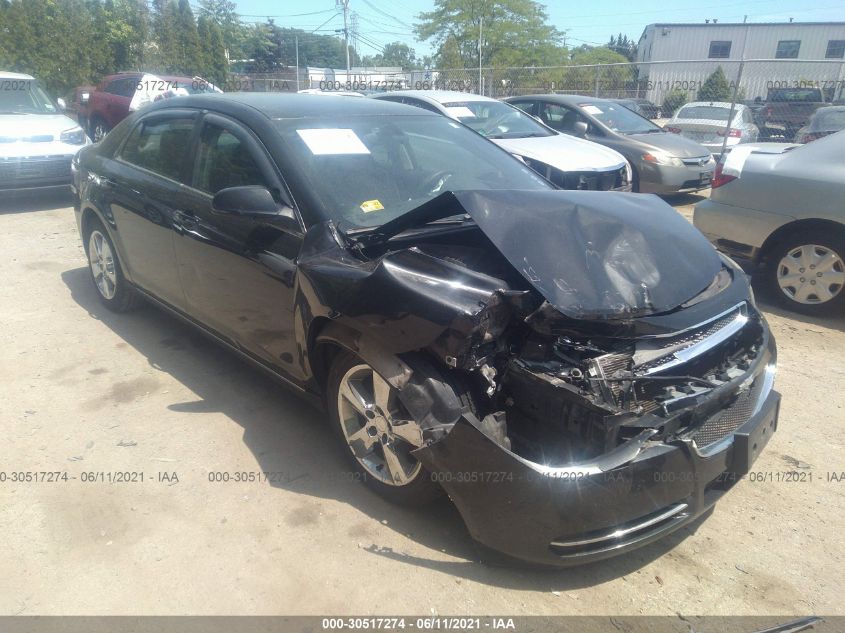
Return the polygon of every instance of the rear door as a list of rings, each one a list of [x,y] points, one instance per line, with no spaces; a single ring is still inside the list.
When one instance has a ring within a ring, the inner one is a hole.
[[[268,188],[282,205],[291,205],[291,200],[268,153],[252,132],[232,119],[209,113],[202,121],[194,152],[193,175],[189,192],[179,211],[176,247],[180,276],[191,316],[257,359],[296,378],[303,376],[299,362],[301,355],[294,334],[293,306],[296,260],[304,235],[300,223],[297,229],[273,216],[252,217],[217,213],[212,208],[213,195],[224,188],[258,185]]]
[[[103,175],[103,185],[109,199],[109,205],[117,227],[117,239],[132,281],[165,302],[181,310],[186,306],[176,266],[174,247],[174,213],[184,195],[184,183],[189,173],[189,151],[197,113],[189,110],[169,110],[142,118],[130,133],[113,161],[109,162],[109,172]]]
[[[131,101],[137,87],[138,77],[124,77],[113,80],[105,86],[101,99],[101,111],[97,113],[103,118],[110,128],[114,127],[124,119],[128,114]]]

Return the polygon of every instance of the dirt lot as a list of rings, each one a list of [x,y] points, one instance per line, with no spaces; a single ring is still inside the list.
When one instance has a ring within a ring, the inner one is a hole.
[[[783,393],[780,428],[755,467],[764,481],[741,481],[705,520],[659,543],[615,560],[572,570],[540,571],[493,568],[480,564],[459,517],[447,500],[420,513],[390,506],[347,477],[343,457],[320,414],[260,374],[167,315],[149,307],[129,315],[114,315],[101,308],[90,281],[68,200],[54,197],[0,204],[0,248],[2,263],[0,358],[0,411],[5,439],[0,468],[7,478],[0,486],[0,614],[490,614],[845,614],[842,597],[845,484],[828,480],[828,474],[845,472],[842,437],[845,433],[845,318],[816,321],[763,306],[779,343],[778,389]],[[275,483],[211,483],[209,472],[266,471],[280,473]],[[64,471],[77,480],[13,484],[11,472]],[[143,483],[82,482],[84,473],[144,472]],[[788,470],[812,475],[812,482],[777,481]],[[671,201],[688,216],[693,195]]]

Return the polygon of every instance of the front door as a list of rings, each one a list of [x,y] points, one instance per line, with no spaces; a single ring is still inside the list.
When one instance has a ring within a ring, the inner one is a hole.
[[[300,354],[294,334],[293,307],[296,261],[304,234],[272,216],[253,217],[218,213],[212,210],[212,196],[224,188],[257,185],[266,187],[281,197],[284,190],[269,156],[251,132],[230,119],[210,114],[203,119],[196,148],[190,193],[179,209],[176,246],[180,276],[188,305],[189,314],[258,359],[296,378],[302,377]]]

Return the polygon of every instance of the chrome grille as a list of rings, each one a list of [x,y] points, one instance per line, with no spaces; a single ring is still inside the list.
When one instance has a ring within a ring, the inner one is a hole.
[[[751,388],[740,394],[732,404],[704,422],[691,436],[699,448],[704,448],[722,439],[732,433],[750,418],[753,413],[756,403],[760,396],[763,380],[757,379]]]
[[[33,181],[38,182],[44,180],[52,181],[59,180],[65,180],[70,181],[71,175],[71,156],[49,156],[37,158],[26,158],[0,159],[0,189],[4,183],[13,185],[22,181]]]
[[[660,345],[655,351],[663,349],[667,352],[635,366],[635,372],[639,374],[645,374],[657,372],[664,366],[674,362],[678,353],[691,348],[714,336],[726,327],[735,323],[744,313],[744,305],[740,305],[727,313],[703,326],[684,333],[679,336],[663,339],[656,339]]]

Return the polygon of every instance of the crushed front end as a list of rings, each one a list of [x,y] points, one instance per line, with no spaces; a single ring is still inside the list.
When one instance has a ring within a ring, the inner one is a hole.
[[[413,452],[459,508],[472,536],[485,547],[513,558],[540,564],[571,565],[604,558],[647,544],[695,520],[748,470],[777,427],[779,396],[773,389],[777,353],[769,328],[755,305],[746,274],[728,258],[720,256],[688,222],[657,198],[617,192],[449,192],[394,226],[385,225],[382,236],[359,249],[367,265],[366,280],[377,279],[380,293],[366,293],[366,281],[355,287],[350,300],[336,311],[348,315],[388,314],[381,297],[404,309],[389,319],[358,319],[355,329],[366,333],[366,323],[378,324],[378,336],[401,356],[423,350],[446,370],[444,379],[422,375],[393,382],[404,405],[420,426],[420,442]],[[405,232],[412,221],[429,221],[465,210],[475,224]],[[472,407],[437,395],[454,392],[455,384],[471,393]]]
[[[777,427],[779,396],[773,389],[776,354],[774,342],[764,320],[752,305],[743,301],[720,315],[672,335],[611,338],[576,338],[572,334],[530,333],[520,351],[509,358],[497,380],[498,394],[485,413],[465,412],[448,434],[414,453],[436,476],[460,510],[474,539],[488,547],[518,559],[544,564],[576,564],[608,557],[653,541],[693,521],[745,474]]]

